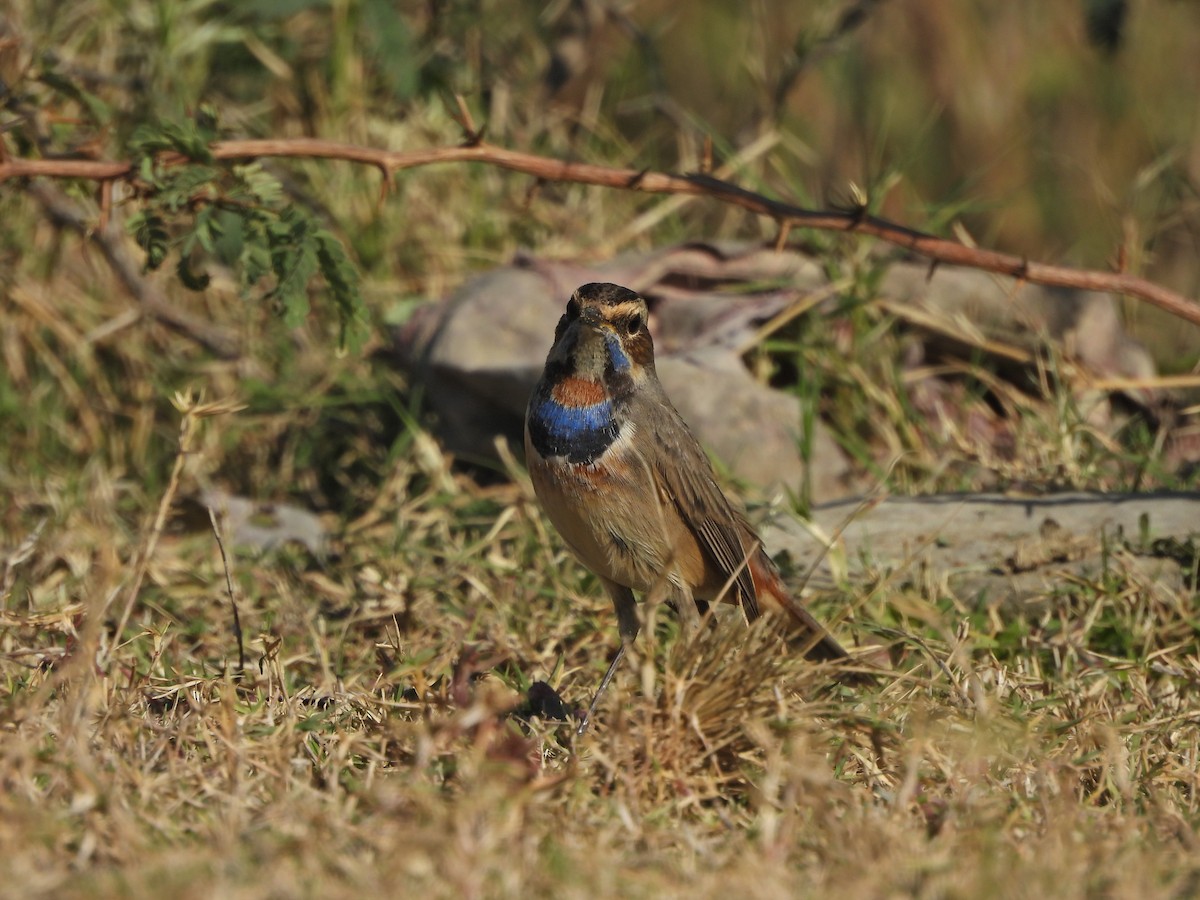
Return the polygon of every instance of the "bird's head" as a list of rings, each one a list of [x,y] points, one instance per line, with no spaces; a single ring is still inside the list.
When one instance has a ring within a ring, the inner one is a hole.
[[[629,289],[610,283],[589,283],[578,288],[571,297],[555,331],[555,339],[546,366],[559,368],[563,375],[602,383],[618,394],[622,385],[634,386],[654,372],[653,344],[648,328],[648,310],[644,299]]]

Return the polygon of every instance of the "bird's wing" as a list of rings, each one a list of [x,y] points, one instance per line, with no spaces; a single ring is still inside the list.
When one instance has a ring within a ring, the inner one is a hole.
[[[748,620],[753,621],[760,615],[759,590],[763,592],[762,600],[777,606],[792,618],[797,627],[793,640],[811,660],[845,660],[849,656],[832,635],[799,603],[786,592],[773,565],[762,549],[752,527],[735,508],[717,485],[711,464],[697,441],[673,407],[665,406],[674,420],[655,429],[653,462],[664,501],[673,505],[725,580],[738,573],[732,582]]]
[[[696,537],[700,545],[727,581],[736,573],[732,581],[748,620],[753,621],[760,615],[750,563],[760,551],[753,543],[751,528],[734,508],[716,483],[711,463],[701,447],[679,415],[672,407],[666,406],[669,425],[655,429],[653,462],[660,486],[683,520]]]

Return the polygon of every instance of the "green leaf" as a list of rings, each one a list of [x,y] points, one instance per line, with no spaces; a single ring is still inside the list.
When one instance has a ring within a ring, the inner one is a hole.
[[[263,170],[259,162],[246,165],[234,165],[232,170],[239,183],[233,187],[229,195],[233,199],[249,204],[259,204],[270,207],[274,206],[284,201],[284,190],[276,177]]]
[[[328,285],[337,308],[341,325],[339,343],[355,352],[360,349],[368,335],[365,308],[359,288],[359,274],[342,244],[335,236],[325,229],[318,229],[315,234],[318,245],[318,257],[322,275]]]
[[[272,270],[270,249],[265,242],[246,242],[239,260],[241,268],[243,286],[247,288],[254,288],[260,280]]]
[[[213,161],[209,143],[216,137],[209,129],[201,127],[195,120],[189,119],[174,123],[168,123],[164,126],[163,133],[171,142],[173,149],[198,162],[209,163]]]
[[[172,144],[165,134],[161,124],[153,123],[144,123],[135,128],[129,139],[129,147],[134,156],[143,158],[172,148]]]
[[[316,243],[313,238],[310,220],[296,209],[286,209],[275,226],[268,228],[267,235],[270,243],[272,269],[276,276],[276,286],[269,296],[282,308],[285,323],[290,327],[298,326],[310,312],[307,291],[309,281],[319,268]]]
[[[191,255],[196,251],[197,245],[207,253],[211,253],[213,242],[212,231],[213,211],[212,207],[205,207],[196,214],[191,232],[185,236],[181,250],[186,255]]]
[[[39,74],[39,80],[55,91],[77,102],[87,110],[89,116],[96,124],[105,125],[111,121],[112,111],[108,104],[95,95],[76,84],[61,73],[48,66]]]
[[[147,268],[159,268],[174,245],[179,247],[176,275],[189,290],[204,290],[211,282],[205,265],[211,259],[234,270],[246,295],[257,293],[265,276],[273,275],[273,283],[262,298],[274,304],[290,328],[301,324],[309,313],[313,277],[322,275],[340,325],[340,346],[358,349],[368,336],[367,314],[360,290],[358,270],[342,242],[307,210],[291,204],[278,180],[256,163],[226,166],[212,161],[209,145],[215,135],[216,115],[204,109],[193,119],[140,126],[129,141],[145,184],[151,188],[145,199],[145,209],[130,220],[129,228],[147,254]],[[161,166],[155,160],[163,152],[181,153],[201,162]]]
[[[209,124],[207,116],[203,125],[191,119],[174,122],[147,123],[137,126],[130,138],[130,148],[135,156],[146,156],[173,150],[201,163],[212,163],[213,159],[209,145],[216,137],[215,129]]]
[[[140,247],[146,252],[146,270],[151,271],[158,269],[165,259],[169,248],[169,235],[164,221],[161,216],[151,211],[144,211],[133,215],[126,226]]]
[[[169,170],[164,176],[160,176],[160,187],[159,202],[173,211],[178,211],[190,205],[197,195],[215,183],[219,176],[218,170],[208,166],[184,166]]]
[[[221,264],[231,269],[236,267],[244,252],[246,230],[243,216],[231,210],[223,209],[217,212],[213,220],[212,231],[215,237],[210,249]]]
[[[181,282],[189,289],[195,291],[204,291],[210,283],[210,277],[207,273],[194,271],[191,267],[191,256],[187,254],[182,254],[176,266],[176,272]]]

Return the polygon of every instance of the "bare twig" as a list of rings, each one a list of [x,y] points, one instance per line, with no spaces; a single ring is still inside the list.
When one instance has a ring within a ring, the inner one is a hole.
[[[869,235],[904,248],[936,262],[964,266],[1011,276],[1028,283],[1122,294],[1144,300],[1194,324],[1200,325],[1200,304],[1155,283],[1121,272],[1106,272],[1040,263],[1013,255],[966,246],[958,241],[930,235],[892,222],[860,210],[810,210],[758,194],[718,178],[701,174],[675,174],[572,162],[501,148],[479,140],[460,145],[412,151],[390,151],[319,139],[220,140],[209,147],[215,160],[273,157],[335,159],[373,166],[391,175],[401,170],[439,163],[477,162],[527,174],[544,181],[574,182],[650,193],[703,195],[776,220],[783,226],[854,232]],[[131,162],[9,159],[0,163],[0,181],[21,177],[81,178],[102,181],[128,179],[134,175]],[[165,164],[180,164],[186,160],[180,154],[164,154],[160,159]]]
[[[168,483],[162,496],[154,519],[135,558],[134,574],[128,588],[125,605],[114,634],[112,653],[120,644],[121,637],[130,618],[159,540],[165,527],[168,514],[178,492],[184,469],[195,446],[200,420],[211,417],[239,411],[246,406],[233,400],[204,401],[203,394],[197,395],[190,391],[175,393],[173,405],[181,414],[177,453]],[[235,607],[235,627],[239,634],[239,651],[241,651],[240,625],[237,621]],[[224,548],[218,533],[218,541],[224,558]]]
[[[179,443],[175,461],[167,486],[162,496],[151,527],[136,558],[133,577],[127,592],[126,600],[121,616],[115,629],[111,654],[120,645],[121,637],[129,620],[158,542],[165,527],[167,516],[178,490],[183,470],[191,450],[196,422],[196,418],[190,403],[187,408],[181,409],[182,415],[180,426]]]
[[[215,511],[211,506],[207,507],[212,528],[220,553],[223,565],[233,623],[233,629],[238,649],[238,668],[239,674],[244,674],[245,666],[243,633],[237,604],[231,578],[229,562]]]

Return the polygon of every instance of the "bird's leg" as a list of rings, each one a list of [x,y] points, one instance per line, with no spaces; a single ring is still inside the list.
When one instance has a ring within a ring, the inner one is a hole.
[[[718,624],[716,615],[710,615],[711,609],[709,602],[701,599],[695,599],[694,604],[702,624],[706,624],[710,630],[716,628]]]
[[[625,643],[622,642],[612,659],[608,668],[600,684],[593,697],[588,709],[579,723],[576,731],[577,737],[585,734],[590,723],[591,717],[596,709],[601,698],[625,654]]]
[[[693,598],[690,589],[685,588],[676,588],[674,597],[671,604],[674,608],[679,619],[683,635],[689,638],[694,637],[700,630],[703,617],[708,613],[708,605],[706,601]]]
[[[612,600],[618,619],[618,625],[622,643],[614,655],[595,693],[587,711],[577,727],[576,734],[581,737],[585,732],[604,692],[608,686],[625,654],[627,645],[632,644],[636,638],[640,629],[635,600],[632,592],[629,588],[604,580],[604,585]]]

